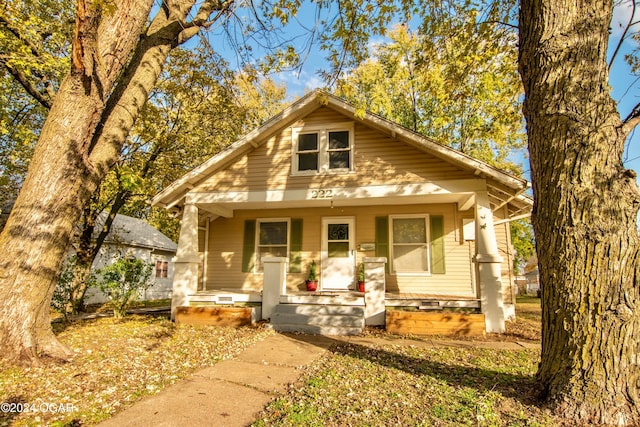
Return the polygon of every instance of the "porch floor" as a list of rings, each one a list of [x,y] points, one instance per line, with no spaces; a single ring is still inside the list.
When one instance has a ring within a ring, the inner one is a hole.
[[[385,305],[391,307],[414,307],[423,309],[458,308],[480,308],[480,299],[475,297],[454,295],[385,292]],[[366,293],[349,290],[345,291],[329,290],[305,291],[290,292],[280,297],[281,303],[291,303],[315,300],[321,304],[328,304],[332,299],[336,303],[350,305],[359,305]],[[257,291],[227,288],[215,290],[204,290],[190,296],[190,301],[197,303],[203,303],[212,302],[218,304],[251,303],[260,303],[262,299],[262,293]]]

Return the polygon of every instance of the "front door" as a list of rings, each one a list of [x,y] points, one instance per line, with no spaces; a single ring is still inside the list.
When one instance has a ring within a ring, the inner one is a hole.
[[[321,288],[324,290],[348,290],[354,282],[355,270],[355,219],[352,217],[329,217],[322,220],[322,247],[321,270]]]

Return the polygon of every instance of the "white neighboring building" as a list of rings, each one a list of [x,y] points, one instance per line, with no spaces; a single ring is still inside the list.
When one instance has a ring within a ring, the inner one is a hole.
[[[166,236],[143,220],[119,214],[117,214],[111,229],[91,268],[95,271],[113,262],[120,257],[132,256],[152,264],[154,268],[151,278],[154,284],[139,297],[144,300],[150,300],[171,298],[172,294],[173,272],[174,268],[172,259],[176,256],[177,245]],[[85,304],[94,304],[106,302],[104,294],[95,288],[90,288],[87,292],[85,298]]]

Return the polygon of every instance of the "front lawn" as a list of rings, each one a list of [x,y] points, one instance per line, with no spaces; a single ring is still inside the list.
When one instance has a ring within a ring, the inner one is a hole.
[[[455,426],[462,425],[485,426],[555,426],[561,423],[539,409],[536,404],[535,374],[541,351],[535,349],[507,350],[476,348],[467,345],[456,347],[394,345],[390,340],[390,344],[362,345],[347,343],[336,344],[316,365],[308,367],[298,387],[291,388],[289,393],[274,400],[260,415],[254,426],[343,426]],[[524,297],[518,299],[515,322],[507,322],[507,333],[503,335],[489,334],[483,338],[465,338],[465,341],[510,341],[540,341],[540,299]],[[435,337],[410,337],[428,343]]]
[[[315,364],[306,368],[300,383],[286,394],[275,399],[258,418],[254,425],[343,425],[366,426],[410,425],[487,425],[557,425],[554,420],[535,407],[534,377],[540,350],[500,350],[483,348],[432,346],[428,342],[438,338],[428,337],[421,346],[396,345],[401,337],[394,337],[385,344],[367,345],[339,342]],[[136,315],[123,319],[104,318],[54,324],[59,339],[77,353],[68,364],[45,360],[41,367],[22,368],[0,365],[0,403],[61,406],[72,411],[0,412],[0,426],[65,426],[93,425],[120,411],[146,395],[153,394],[199,369],[236,356],[245,348],[273,332],[264,329],[175,325],[164,316]],[[518,298],[517,321],[507,323],[507,335],[490,334],[476,341],[537,341],[540,335],[539,298]],[[374,331],[371,338],[388,337],[384,331]]]
[[[290,389],[289,393],[274,400],[260,415],[253,426],[457,426],[461,425],[478,426],[522,425],[556,426],[558,422],[535,406],[535,373],[539,354],[539,350],[499,350],[479,348],[435,347],[388,345],[360,345],[345,343],[335,345],[316,365],[308,367],[300,385]]]
[[[164,387],[187,376],[196,370],[236,356],[246,347],[273,332],[254,328],[196,327],[174,324],[164,316],[136,315],[122,319],[104,318],[92,320],[80,320],[67,325],[61,323],[55,324],[59,339],[77,353],[68,364],[45,360],[43,366],[27,368],[8,367],[0,364],[0,402],[14,404],[14,409],[34,409],[38,412],[0,412],[0,426],[81,425],[92,425],[111,416],[146,395],[158,393]]]

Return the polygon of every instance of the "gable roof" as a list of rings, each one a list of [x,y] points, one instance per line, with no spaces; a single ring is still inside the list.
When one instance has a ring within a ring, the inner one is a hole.
[[[160,250],[171,252],[176,252],[178,245],[165,235],[142,219],[117,214],[114,220],[109,233],[104,242]],[[97,234],[106,220],[107,212],[102,212],[98,217],[95,232]]]
[[[526,180],[515,176],[417,133],[389,120],[369,112],[360,113],[354,106],[341,99],[322,90],[315,90],[301,98],[270,119],[261,126],[239,139],[222,151],[171,184],[153,198],[150,204],[167,208],[181,204],[189,191],[209,176],[226,167],[240,156],[258,147],[272,136],[293,123],[321,107],[327,107],[418,149],[441,159],[462,169],[471,171],[477,176],[493,181],[499,186],[502,193],[508,192],[506,203],[515,203],[525,208],[532,205],[532,200],[523,193],[529,185]]]

